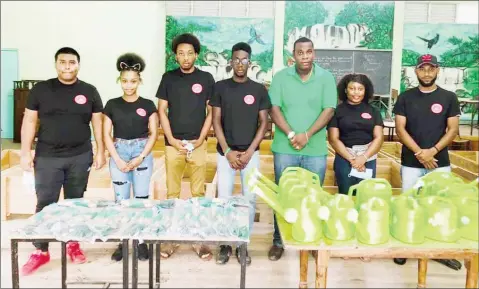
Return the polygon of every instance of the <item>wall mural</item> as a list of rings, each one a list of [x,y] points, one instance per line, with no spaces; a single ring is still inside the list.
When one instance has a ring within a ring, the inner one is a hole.
[[[210,72],[217,81],[232,77],[233,72],[230,63],[232,46],[238,42],[246,42],[250,44],[252,48],[251,64],[248,72],[248,76],[255,81],[266,84],[270,82],[272,78],[273,50],[274,38],[274,19],[245,18],[204,17],[188,16],[167,16],[166,21],[166,70],[176,69],[178,66],[176,62],[174,53],[171,49],[171,43],[175,36],[184,33],[191,33],[197,36],[201,43],[201,51],[195,64],[199,69]]]
[[[479,94],[479,43],[478,26],[474,24],[440,24],[418,23],[406,23],[404,26],[404,44],[402,58],[401,92],[418,85],[417,78],[414,71],[416,62],[418,56],[428,53],[436,56],[441,67],[436,83],[443,88],[455,92],[459,98],[476,98]]]
[[[394,1],[362,1],[358,2],[354,1],[349,2],[335,1],[286,1],[284,36],[284,45],[283,56],[285,65],[291,66],[294,62],[292,55],[294,41],[301,37],[305,37],[310,38],[313,42],[315,49],[384,49],[388,50],[392,48],[394,13]]]

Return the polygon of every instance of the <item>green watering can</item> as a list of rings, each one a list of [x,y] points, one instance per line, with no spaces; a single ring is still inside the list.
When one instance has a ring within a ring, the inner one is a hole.
[[[366,179],[355,185],[351,186],[347,195],[352,196],[355,189],[356,191],[356,199],[355,201],[357,209],[363,203],[374,197],[380,198],[389,203],[392,196],[392,188],[390,184],[386,179],[380,178],[374,178],[370,179]]]
[[[356,239],[363,244],[372,245],[377,245],[385,243],[389,241],[389,201],[379,197],[372,197],[362,203],[359,208],[358,219],[356,226]]]
[[[462,238],[474,241],[479,241],[479,225],[478,221],[479,215],[479,198],[460,197],[456,197],[451,199],[452,203],[457,207],[459,224],[459,234]]]
[[[450,198],[456,198],[465,197],[473,199],[479,198],[478,180],[475,180],[469,183],[466,183],[461,180],[461,182],[447,183],[442,189],[438,190],[437,195],[440,196]]]
[[[317,217],[320,206],[319,202],[314,202],[314,196],[306,196],[301,201],[301,205],[299,209],[299,215],[297,219],[292,226],[292,236],[294,240],[305,243],[318,242],[322,237],[321,220]]]
[[[354,238],[356,223],[358,219],[358,213],[354,205],[352,198],[346,195],[336,194],[327,200],[324,207],[320,208],[319,215],[320,219],[324,220],[323,227],[324,235],[331,240],[344,241]],[[329,210],[324,210],[326,207]]]
[[[460,186],[464,184],[462,179],[451,172],[444,172],[434,171],[429,173],[418,179],[414,187],[406,192],[407,195],[411,195],[415,193],[419,189],[422,196],[445,196],[446,192],[443,190],[449,190],[449,188],[455,188],[456,186]]]
[[[426,217],[424,209],[420,205],[417,199],[409,196],[402,195],[400,196],[395,196],[391,199],[390,214],[390,231],[392,236],[396,239],[404,243],[413,244],[420,244],[424,242],[426,236],[425,232],[426,228]]]
[[[458,226],[459,222],[457,206],[449,199],[443,197],[433,196],[427,196],[425,197],[419,197],[418,200],[419,204],[423,207],[426,214],[426,237],[433,240],[444,242],[456,242],[460,237]]]
[[[321,205],[321,200],[329,198],[329,194],[321,189],[318,176],[311,173],[301,171],[304,169],[296,168],[294,169],[285,170],[286,174],[282,175],[278,186],[273,182],[265,177],[256,168],[247,173],[246,179],[247,185],[251,191],[259,196],[277,213],[285,219],[288,223],[292,224],[292,236],[296,241],[306,243],[319,241],[322,236],[321,222],[318,216]]]

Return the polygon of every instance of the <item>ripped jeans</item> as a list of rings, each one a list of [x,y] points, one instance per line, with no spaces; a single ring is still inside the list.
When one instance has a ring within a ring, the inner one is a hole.
[[[113,158],[110,158],[109,165],[111,177],[115,193],[115,199],[117,202],[122,200],[129,199],[130,197],[131,188],[133,188],[133,193],[135,198],[149,198],[150,181],[153,170],[153,157],[151,152],[136,169],[125,173],[120,170]],[[121,159],[127,163],[141,154],[148,140],[147,138],[127,140],[117,138],[114,143],[115,148]]]

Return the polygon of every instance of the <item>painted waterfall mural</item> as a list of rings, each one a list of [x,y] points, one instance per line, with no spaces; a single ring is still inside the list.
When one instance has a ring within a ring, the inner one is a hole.
[[[286,65],[293,65],[292,53],[294,41],[301,37],[309,37],[313,42],[315,49],[392,49],[394,13],[394,1],[323,1],[291,1],[286,1],[284,36],[284,45],[283,56]]]
[[[196,62],[196,66],[200,69],[211,73],[216,81],[222,80],[231,77],[233,73],[230,63],[232,46],[238,42],[246,42],[250,44],[252,48],[251,64],[247,75],[253,80],[262,83],[267,83],[271,81],[272,77],[273,52],[274,34],[274,19],[246,18],[234,18],[179,16],[167,16],[166,21],[166,70],[176,69],[178,66],[176,62],[174,53],[171,49],[171,43],[175,36],[184,33],[191,33],[197,36],[201,43],[201,51]]]
[[[473,24],[439,24],[417,23],[406,23],[404,26],[404,44],[402,58],[401,92],[418,85],[417,78],[414,71],[414,67],[418,56],[427,53],[435,55],[437,57],[441,67],[436,83],[443,88],[455,92],[459,98],[477,98],[479,94],[479,37],[478,26]]]

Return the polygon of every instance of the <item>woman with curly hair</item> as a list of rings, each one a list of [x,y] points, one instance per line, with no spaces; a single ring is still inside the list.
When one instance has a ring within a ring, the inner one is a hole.
[[[130,198],[130,191],[132,187],[134,196],[138,199],[149,199],[150,181],[153,169],[153,157],[151,152],[157,138],[158,122],[157,109],[153,101],[140,97],[137,90],[142,81],[140,74],[145,69],[145,62],[141,57],[133,53],[127,53],[118,57],[116,66],[120,74],[118,78],[124,94],[120,97],[111,99],[105,104],[103,125],[105,145],[110,155],[109,166],[115,194],[115,198],[117,202]],[[144,243],[139,245],[139,260],[148,260],[148,252],[147,247]],[[120,244],[113,254],[111,259],[119,262],[122,258],[122,245]],[[111,134],[113,128],[113,137]]]
[[[338,95],[340,102],[336,109],[335,114],[328,125],[328,138],[331,145],[334,149],[336,153],[333,167],[338,185],[339,193],[343,194],[347,194],[350,187],[360,182],[364,178],[375,178],[376,174],[376,162],[377,154],[383,142],[383,122],[380,112],[371,106],[368,101],[373,97],[374,90],[373,85],[368,77],[362,74],[348,74],[343,77],[338,85]]]

